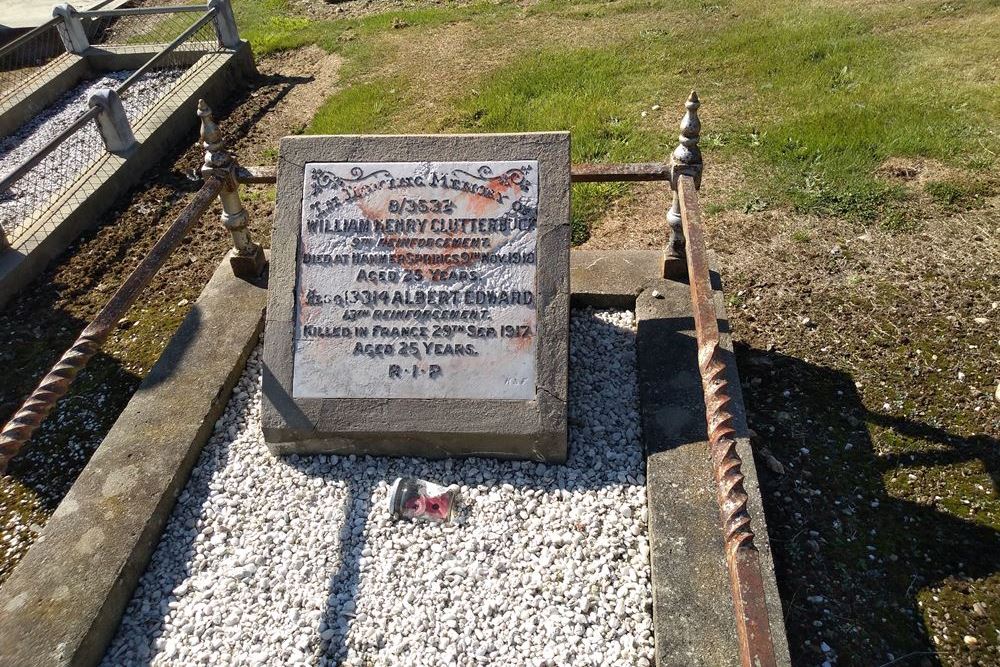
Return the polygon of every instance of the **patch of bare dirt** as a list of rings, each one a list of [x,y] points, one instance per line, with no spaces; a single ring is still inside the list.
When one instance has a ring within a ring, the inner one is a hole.
[[[267,122],[259,122],[248,128],[235,142],[235,149],[242,165],[275,164],[278,142],[281,137],[301,132],[319,109],[325,100],[337,90],[342,59],[339,55],[328,53],[316,45],[310,45],[302,48],[278,53],[270,56],[258,63],[258,69],[264,80],[280,81],[287,85],[287,92],[275,98],[267,111]],[[251,92],[251,98],[269,95],[267,89]]]
[[[668,182],[635,183],[628,196],[614,202],[593,225],[589,240],[579,247],[584,250],[643,250],[663,247],[667,238],[666,214],[671,204],[672,194]],[[718,163],[705,170],[702,186],[702,206],[727,201],[745,187],[745,177],[741,168],[736,163]]]
[[[914,186],[922,186],[928,182],[955,179],[968,176],[964,171],[944,165],[938,161],[924,158],[892,157],[883,162],[876,170],[874,174],[889,181]]]
[[[290,4],[296,14],[314,19],[351,18],[360,18],[375,14],[426,8],[430,5],[443,8],[455,8],[471,4],[474,0],[433,0],[429,2],[422,0],[291,0]]]
[[[1000,209],[990,206],[960,213],[936,209],[934,218],[914,232],[898,233],[827,218],[768,211],[755,214],[728,211],[707,221],[709,242],[720,258],[751,428],[758,434],[755,451],[769,450],[758,468],[794,662],[813,665],[837,657],[844,664],[882,664],[905,655],[921,656],[913,665],[997,664],[1000,654],[995,643],[1000,582],[995,554],[1000,553],[1000,402],[994,395],[1000,383],[996,333],[1000,315]],[[920,179],[909,163],[895,164],[905,178]]]

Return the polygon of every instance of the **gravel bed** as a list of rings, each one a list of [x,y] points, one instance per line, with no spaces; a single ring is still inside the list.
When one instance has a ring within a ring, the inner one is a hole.
[[[653,654],[650,575],[632,311],[575,310],[572,315],[570,401],[570,457],[566,466],[472,459],[433,460],[324,456],[275,458],[265,449],[260,429],[260,349],[254,352],[233,397],[181,495],[103,664],[191,665],[195,664],[494,665],[651,665]],[[460,486],[461,506],[451,524],[407,523],[388,518],[386,495],[393,478],[404,474]]]
[[[30,221],[32,215],[45,207],[51,197],[76,180],[79,174],[94,163],[105,151],[95,122],[90,122],[67,139],[7,192],[0,193],[0,226],[12,241]],[[89,97],[98,88],[114,88],[132,75],[131,69],[106,73],[100,78],[81,82],[12,134],[0,140],[0,179],[7,175],[66,128],[83,112],[87,110]],[[162,96],[183,73],[183,67],[152,71],[137,81],[127,92],[122,100],[128,118],[133,123]]]

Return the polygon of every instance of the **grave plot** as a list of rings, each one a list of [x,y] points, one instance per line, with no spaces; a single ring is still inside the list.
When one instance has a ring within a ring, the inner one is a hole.
[[[712,285],[699,219],[696,95],[690,96],[674,164],[570,167],[567,133],[448,136],[350,136],[283,139],[272,256],[251,240],[235,180],[267,180],[267,172],[235,166],[207,107],[201,103],[207,182],[127,283],[4,430],[3,456],[10,461],[37,426],[39,409],[64,390],[63,372],[79,367],[134,297],[134,286],[157,268],[217,195],[235,245],[155,367],[1,592],[0,603],[18,622],[0,628],[0,641],[13,661],[32,665],[53,650],[83,664],[236,662],[350,664],[664,664],[691,658],[697,664],[787,665],[787,646],[729,339],[720,331],[721,295]],[[569,254],[569,180],[622,178],[676,179],[670,245],[664,252]],[[663,276],[677,267],[687,238],[687,283]]]
[[[102,664],[204,664],[241,658],[270,663],[369,664],[527,664],[644,665],[652,660],[652,616],[643,455],[640,437],[633,312],[581,310],[572,313],[569,455],[565,465],[475,459],[443,460],[326,455],[281,459],[267,451],[261,429],[260,349],[254,352],[225,412],[194,470]],[[445,524],[400,521],[390,518],[387,501],[388,486],[397,476],[412,476],[459,486],[455,519]]]
[[[39,272],[163,156],[177,138],[193,124],[191,111],[200,96],[219,101],[254,67],[248,44],[240,40],[227,1],[212,6],[188,5],[84,11],[78,12],[69,6],[56,10],[52,20],[0,48],[0,265],[0,306]]]
[[[106,152],[96,125],[86,125],[63,142],[35,167],[39,172],[34,178],[21,179],[0,197],[0,225],[9,238],[16,238],[29,226],[35,212],[44,209],[49,200],[76,180],[80,174]],[[81,82],[10,135],[0,139],[0,159],[5,166],[0,177],[28,159],[69,127],[78,116],[87,111],[89,98],[100,89],[113,88],[129,78],[135,70],[120,70]],[[136,83],[130,95],[122,103],[127,117],[140,118],[184,73],[183,68],[171,68],[152,72]]]

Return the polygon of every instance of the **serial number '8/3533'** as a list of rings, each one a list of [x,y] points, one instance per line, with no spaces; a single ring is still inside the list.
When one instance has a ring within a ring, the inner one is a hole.
[[[449,214],[454,212],[455,206],[452,200],[448,199],[441,200],[437,199],[415,199],[403,198],[389,200],[389,213],[408,213],[412,214],[419,213],[444,213]]]

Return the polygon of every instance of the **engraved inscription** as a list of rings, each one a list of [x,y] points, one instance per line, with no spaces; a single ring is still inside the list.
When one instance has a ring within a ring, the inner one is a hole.
[[[537,316],[536,276],[538,179],[536,160],[479,162],[306,163],[297,272],[292,394],[297,398],[471,398],[529,400],[535,399]]]

